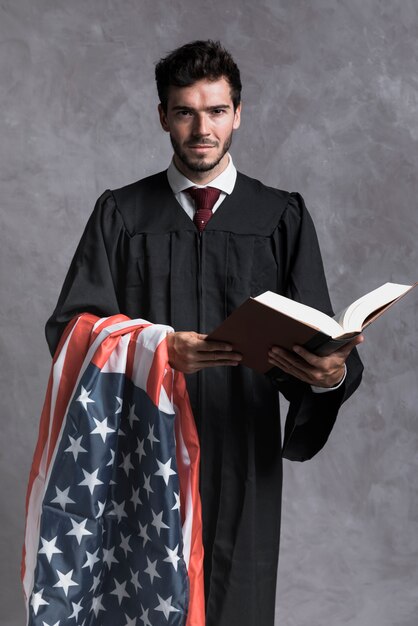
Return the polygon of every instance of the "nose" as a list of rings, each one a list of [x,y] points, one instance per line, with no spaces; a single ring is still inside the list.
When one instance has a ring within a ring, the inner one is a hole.
[[[208,121],[205,114],[199,114],[194,117],[193,132],[194,136],[206,136],[210,135],[210,129],[209,131]]]

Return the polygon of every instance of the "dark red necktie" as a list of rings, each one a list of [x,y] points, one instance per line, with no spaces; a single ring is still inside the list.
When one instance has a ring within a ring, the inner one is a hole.
[[[204,187],[200,188],[194,187],[185,190],[194,199],[196,210],[193,220],[199,231],[202,232],[211,218],[212,216],[212,209],[219,197],[221,192],[220,190],[212,187]]]

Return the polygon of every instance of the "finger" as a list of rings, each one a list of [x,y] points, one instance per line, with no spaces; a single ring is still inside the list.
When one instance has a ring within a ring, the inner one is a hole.
[[[224,351],[225,350],[212,351],[208,352],[199,350],[196,354],[198,362],[211,361],[220,361],[224,360],[240,362],[243,358],[240,353]]]
[[[203,340],[199,346],[199,350],[207,352],[210,351],[233,352],[233,346],[226,342],[213,341],[209,341]],[[206,337],[202,335],[199,337]]]

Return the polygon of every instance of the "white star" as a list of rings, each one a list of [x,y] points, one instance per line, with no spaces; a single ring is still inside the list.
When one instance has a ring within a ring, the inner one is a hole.
[[[40,606],[45,605],[49,605],[49,602],[45,601],[42,597],[44,591],[43,587],[39,592],[33,593],[32,592],[31,602],[35,615],[37,615]]]
[[[81,602],[77,603],[72,602],[73,613],[67,617],[69,618],[67,619],[74,618],[76,619],[76,624],[78,621],[78,615],[83,609]]]
[[[161,511],[157,516],[151,508],[152,517],[153,515],[153,521],[150,523],[156,528],[158,536],[160,536],[160,533],[162,528],[167,529],[169,529],[169,525],[168,527],[162,520],[163,511]]]
[[[140,536],[143,540],[143,545],[144,547],[149,540],[150,542],[150,537],[148,536],[147,531],[148,524],[142,526],[140,522],[138,522],[139,524],[140,530],[139,534]]]
[[[149,440],[151,447],[151,449],[153,449],[153,445],[154,443],[158,443],[159,441],[154,435],[154,425],[149,425],[149,434],[147,437],[148,441]]]
[[[94,552],[96,553],[91,553],[87,551],[86,552],[86,561],[82,568],[89,567],[91,573],[96,562],[99,562],[100,560],[97,556],[97,554],[99,550],[99,548]]]
[[[115,547],[114,547],[110,549],[103,548],[103,562],[106,563],[109,568],[110,569],[113,563],[118,563],[119,561],[114,557],[114,553]]]
[[[76,586],[78,586],[78,583],[74,582],[72,579],[73,570],[71,570],[66,574],[64,574],[58,570],[56,570],[57,575],[58,573],[59,580],[56,584],[52,585],[55,587],[62,588],[65,594],[65,596],[68,596],[68,593],[69,587]]]
[[[136,626],[137,620],[137,618],[136,617],[132,618],[128,618],[130,617],[125,613],[124,615],[126,620],[127,620],[125,625],[123,626]]]
[[[87,391],[82,385],[81,390],[82,390],[80,395],[79,396],[76,400],[79,402],[81,402],[85,410],[87,411],[87,404],[90,403],[94,403],[95,401],[89,397],[89,396],[92,391],[93,390]]]
[[[161,578],[156,569],[156,567],[157,560],[153,561],[152,563],[148,557],[146,557],[147,559],[148,566],[144,571],[144,573],[146,573],[150,576],[151,584],[152,584],[155,577],[160,578]]]
[[[138,445],[136,450],[135,453],[139,455],[139,463],[141,463],[142,457],[142,456],[146,456],[146,453],[144,449],[144,440],[139,440],[141,439],[137,438]]]
[[[114,577],[115,589],[109,593],[118,597],[118,602],[120,607],[124,597],[130,598],[128,597],[130,597],[128,593],[126,591],[126,586],[127,582],[119,583]]]
[[[61,620],[59,620],[53,625],[50,626],[59,626],[59,621]],[[44,620],[43,622],[43,626],[49,626]]]
[[[129,542],[131,535],[129,535],[126,537],[121,533],[120,533],[122,540],[120,547],[125,553],[125,557],[127,557],[128,550],[130,552],[132,552],[132,550],[129,544]]]
[[[166,546],[165,547],[166,550],[168,555],[164,560],[164,562],[168,562],[172,564],[176,572],[178,568],[178,561],[182,558],[178,556],[178,552],[179,546],[178,544],[174,550],[172,550]]]
[[[135,572],[130,568],[131,577],[130,582],[134,585],[136,593],[139,591],[137,590],[142,588],[142,587],[138,580],[139,570],[136,572]]]
[[[139,488],[135,490],[134,489],[132,486],[132,496],[130,500],[133,504],[134,506],[134,511],[136,511],[137,505],[141,505],[142,503],[139,497]]]
[[[133,424],[136,420],[137,421],[139,422],[139,418],[136,416],[135,411],[135,404],[133,405],[131,405],[129,411],[129,415],[127,416],[131,429],[133,429]]]
[[[152,493],[154,493],[154,491],[151,487],[150,483],[151,475],[149,476],[148,477],[145,473],[143,474],[144,478],[144,484],[143,488],[147,491],[147,496],[149,499],[149,494]]]
[[[98,501],[97,503],[98,505],[98,512],[94,519],[96,519],[102,516],[104,511],[105,503],[105,502]]]
[[[119,405],[116,411],[115,410],[115,415],[121,413],[122,411],[123,403],[123,399],[117,396],[115,396],[117,401]]]
[[[64,512],[67,504],[75,503],[75,501],[68,497],[68,492],[69,494],[70,487],[62,491],[57,487],[55,487],[57,496],[52,500],[51,499],[51,503],[58,503],[61,507]]]
[[[83,521],[79,523],[74,520],[71,517],[70,520],[73,526],[72,530],[68,531],[65,535],[72,535],[76,536],[79,546],[81,543],[82,537],[86,535],[92,535],[92,533],[85,528],[86,524],[88,520],[86,517]]]
[[[103,606],[101,601],[103,596],[103,594],[100,595],[96,597],[93,597],[92,602],[92,606],[90,610],[94,612],[96,619],[100,610],[106,611],[104,610],[106,610]]]
[[[171,510],[180,510],[180,494],[178,494],[174,492],[175,502],[175,503]]]
[[[163,478],[166,485],[167,486],[168,486],[169,478],[171,475],[176,475],[176,473],[171,467],[171,463],[172,459],[170,458],[165,464],[160,461],[157,458],[157,463],[159,467],[159,469],[153,475],[160,476]]]
[[[91,474],[84,469],[82,469],[84,476],[84,480],[77,484],[80,486],[87,486],[92,496],[95,487],[104,483],[99,479],[97,477],[97,473],[98,475],[99,468],[95,469]]]
[[[95,593],[100,582],[101,575],[100,574],[98,575],[93,577],[93,582],[92,586],[89,591]]]
[[[54,537],[54,538],[49,541],[48,541],[42,537],[41,536],[42,546],[38,553],[41,554],[45,554],[47,557],[49,564],[51,561],[51,559],[54,554],[62,553],[62,551],[56,547],[55,543],[56,545],[57,536]]]
[[[151,622],[149,620],[148,615],[149,609],[144,609],[144,608],[141,603],[142,616],[141,614],[140,619],[144,622],[144,626],[152,626]]]
[[[116,501],[112,500],[113,507],[114,507],[113,511],[109,511],[109,515],[113,515],[117,516],[118,520],[118,524],[119,522],[120,524],[122,517],[127,517],[127,515],[124,508],[125,502],[126,501],[122,501],[119,505]]]
[[[106,467],[109,466],[113,466],[114,462],[115,455],[115,451],[111,449],[110,451],[111,455],[110,461],[107,463]]]
[[[130,454],[129,452],[126,456],[122,451],[123,458],[124,457],[123,461],[119,466],[119,467],[123,467],[124,470],[127,476],[128,476],[130,470],[135,468],[134,467],[130,460]]]
[[[65,448],[65,452],[70,452],[74,455],[74,460],[77,461],[78,455],[80,453],[87,452],[87,450],[82,447],[81,444],[82,436],[80,436],[77,440],[72,437],[69,434],[68,436],[70,440],[70,445],[66,450]]]
[[[102,438],[103,442],[107,441],[106,440],[107,434],[114,432],[115,432],[115,429],[113,429],[107,426],[107,417],[103,420],[101,421],[93,417],[93,419],[96,424],[96,428],[91,431],[90,434],[99,434]]]
[[[173,607],[171,603],[172,599],[172,596],[168,597],[165,601],[159,594],[157,594],[160,604],[156,607],[155,608],[156,611],[160,611],[164,613],[164,615],[167,620],[168,621],[170,613],[173,612],[180,612],[178,608]]]

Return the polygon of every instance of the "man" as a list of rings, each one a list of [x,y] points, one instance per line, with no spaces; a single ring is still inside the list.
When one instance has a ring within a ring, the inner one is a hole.
[[[205,571],[206,619],[208,626],[273,624],[280,524],[282,457],[302,461],[315,455],[326,442],[341,404],[360,383],[362,365],[352,348],[363,339],[359,337],[330,357],[318,357],[297,346],[292,353],[273,347],[268,356],[273,369],[267,377],[239,365],[241,357],[226,344],[206,342],[204,337],[244,300],[270,289],[330,313],[331,309],[316,234],[301,196],[267,187],[236,171],[228,151],[241,119],[241,84],[239,70],[230,55],[218,43],[197,41],[177,49],[156,65],[160,123],[170,137],[175,156],[168,170],[118,190],[105,192],[97,203],[75,255],[56,308],[46,327],[47,336],[52,353],[68,320],[84,310],[103,316],[120,313],[170,325],[176,330],[167,338],[171,366],[187,374],[187,384],[201,444],[201,485]],[[290,402],[282,446],[277,388]],[[200,193],[192,189],[208,186],[216,189],[213,210],[201,206]]]

